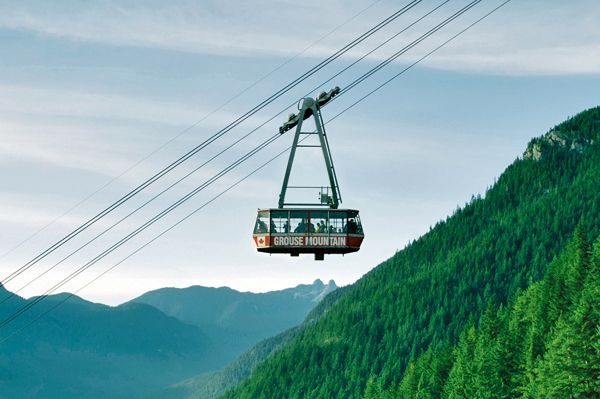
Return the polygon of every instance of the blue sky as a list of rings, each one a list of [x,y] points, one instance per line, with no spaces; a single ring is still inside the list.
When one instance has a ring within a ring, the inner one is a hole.
[[[521,155],[528,141],[571,115],[598,104],[600,81],[600,5],[593,1],[512,0],[506,7],[327,127],[345,206],[360,209],[368,238],[359,254],[326,258],[326,262],[256,254],[250,235],[257,207],[275,206],[286,161],[283,157],[82,292],[83,297],[113,305],[153,288],[196,284],[259,291],[278,289],[319,278],[349,284],[475,195],[484,191],[512,160]],[[29,1],[0,3],[0,255],[10,249],[221,104],[373,2],[259,1],[87,2],[74,0],[57,2]],[[157,153],[0,261],[0,274],[6,275],[153,173],[400,7],[396,2],[380,0],[359,17],[345,25]],[[131,201],[131,207],[142,202],[320,84],[330,76],[441,2],[425,0],[403,17],[215,143],[147,193]],[[22,292],[27,296],[41,292],[247,151],[251,146],[274,133],[285,116],[268,125],[48,275]],[[67,286],[71,292],[291,143],[288,135]],[[479,6],[366,82],[323,110],[325,120],[500,2],[485,0]],[[343,86],[467,2],[454,0],[322,89]],[[133,208],[120,210],[8,286],[14,290]],[[321,159],[309,152],[299,159],[294,177],[299,184],[322,179]]]

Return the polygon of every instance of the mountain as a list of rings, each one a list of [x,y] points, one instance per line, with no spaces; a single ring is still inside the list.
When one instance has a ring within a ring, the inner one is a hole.
[[[169,387],[152,397],[156,399],[215,399],[244,379],[249,376],[255,367],[301,333],[326,313],[337,300],[343,296],[350,286],[340,288],[329,294],[309,313],[301,324],[291,328],[273,337],[261,341],[221,370],[216,372],[205,373]]]
[[[436,350],[457,343],[465,328],[480,318],[486,308],[496,309],[507,304],[529,286],[542,278],[552,260],[561,253],[578,225],[592,236],[599,236],[600,229],[600,106],[576,115],[530,143],[523,157],[514,161],[482,197],[477,196],[445,220],[438,223],[426,234],[365,275],[318,320],[255,368],[252,375],[226,394],[225,398],[317,398],[330,397],[363,398],[370,378],[383,388],[400,385],[408,363],[429,349]]]
[[[300,323],[311,309],[328,293],[338,288],[333,280],[326,284],[318,279],[309,285],[300,285],[288,289],[263,293],[239,292],[226,287],[214,288],[195,286],[181,289],[175,288],[164,288],[146,293],[130,302],[150,305],[183,322],[197,326],[206,334],[214,345],[224,365],[259,341],[277,334]]]
[[[411,363],[400,385],[386,389],[381,387],[374,378],[368,384],[364,398],[373,399],[428,397],[433,398],[491,397],[498,398],[524,397],[531,398],[591,398],[600,396],[600,251],[600,236],[593,247],[589,244],[583,231],[578,230],[573,241],[550,265],[543,280],[533,284],[525,291],[517,296],[510,307],[496,310],[489,307],[482,317],[477,328],[472,324],[464,330],[457,345],[436,350],[430,349],[415,362]]]
[[[197,327],[189,325],[169,316],[150,306],[141,304],[127,304],[115,308],[74,298],[53,309],[55,305],[64,299],[65,294],[59,294],[48,298],[23,316],[2,329],[0,348],[0,398],[79,398],[83,397],[104,398],[136,398],[206,369],[205,363],[210,350],[208,339]],[[19,297],[14,297],[0,305],[0,314],[3,319],[29,301]],[[29,325],[36,317],[48,311],[47,315]],[[0,297],[5,298],[8,292],[2,289]]]
[[[167,288],[149,292],[134,300],[115,307],[90,302],[75,296],[58,306],[69,294],[63,293],[50,296],[10,324],[0,329],[0,398],[142,398],[186,379],[223,367],[229,360],[268,336],[275,335],[292,326],[297,325],[325,294],[338,288],[332,280],[327,285],[318,280],[311,284],[263,294],[242,293],[226,288],[191,287],[186,289]],[[2,320],[33,300],[14,296],[0,305],[0,316]],[[10,295],[1,285],[0,300]]]

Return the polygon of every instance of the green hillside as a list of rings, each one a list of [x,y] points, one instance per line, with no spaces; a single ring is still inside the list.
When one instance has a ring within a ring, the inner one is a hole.
[[[542,277],[551,261],[563,250],[578,224],[595,237],[600,231],[600,109],[595,107],[572,118],[531,142],[522,158],[511,164],[483,197],[475,197],[461,209],[366,275],[318,321],[258,367],[248,379],[226,394],[227,398],[358,398],[363,396],[369,379],[374,375],[383,387],[395,386],[400,383],[408,363],[430,347],[436,348],[448,342],[454,344],[468,324],[478,320],[488,306],[496,308]]]
[[[562,255],[552,262],[543,280],[530,286],[527,290],[518,296],[511,307],[494,311],[491,307],[484,313],[477,328],[472,325],[466,328],[455,347],[430,348],[415,363],[411,362],[400,385],[385,389],[373,378],[369,381],[365,394],[365,399],[420,398],[509,398],[513,397],[540,398],[591,398],[600,396],[600,237],[592,249],[581,229]]]
[[[338,289],[328,295],[313,308],[302,323],[277,335],[259,342],[220,371],[205,373],[174,385],[156,394],[151,398],[160,399],[212,399],[217,398],[241,381],[249,376],[256,366],[273,354],[313,324],[328,311],[335,302],[345,295],[352,286],[347,286]]]

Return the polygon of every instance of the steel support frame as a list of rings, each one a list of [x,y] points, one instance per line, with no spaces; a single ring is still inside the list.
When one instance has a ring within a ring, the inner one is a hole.
[[[302,147],[299,143],[301,135],[307,135],[318,134],[320,145],[314,145],[321,148],[326,167],[332,193],[331,200],[329,204],[318,203],[308,204],[312,206],[322,206],[327,205],[332,209],[337,209],[341,201],[341,197],[335,169],[334,167],[321,113],[317,102],[311,98],[304,98],[301,108],[298,115],[298,120],[293,141],[279,198],[279,208],[283,208],[287,205],[285,199],[291,172],[296,153],[297,148]],[[302,126],[305,119],[304,116],[309,111],[313,113],[307,118],[314,117],[317,132],[302,132]]]

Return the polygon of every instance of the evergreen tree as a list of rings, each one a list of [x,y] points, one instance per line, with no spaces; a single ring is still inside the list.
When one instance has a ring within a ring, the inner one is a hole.
[[[398,391],[398,398],[403,399],[414,398],[416,395],[419,389],[420,376],[417,372],[416,367],[414,361],[411,360],[409,363],[404,375],[404,377]]]
[[[600,238],[596,245],[594,257],[590,259],[588,247],[584,245],[578,245],[579,255],[577,261],[580,265],[580,269],[588,273],[581,274],[582,283],[575,286],[583,288],[572,311],[561,317],[549,341],[547,353],[540,367],[540,379],[533,389],[532,396],[540,398],[587,398],[600,397],[600,254]],[[580,235],[577,240],[578,244],[582,244]]]
[[[386,399],[387,396],[378,380],[374,377],[370,377],[367,383],[366,390],[365,389],[364,399]]]
[[[482,318],[478,329],[477,340],[473,356],[473,359],[476,370],[474,389],[477,391],[473,398],[486,399],[499,399],[509,397],[509,393],[502,377],[501,371],[505,366],[505,361],[502,357],[503,354],[499,347],[500,346],[499,337],[503,325],[496,312],[490,304],[487,309]]]
[[[476,386],[477,371],[474,361],[474,353],[477,340],[475,326],[471,324],[461,336],[455,355],[455,361],[451,370],[444,390],[443,397],[449,399],[467,399],[474,398],[477,391]]]
[[[408,368],[400,387],[403,397],[415,398],[425,391],[427,398],[527,398],[533,399],[550,398],[600,398],[600,236],[593,249],[587,242],[584,229],[577,229],[573,239],[562,254],[550,265],[546,276],[541,282],[534,284],[518,296],[510,309],[501,308],[495,313],[490,305],[483,315],[477,328],[470,326],[463,333],[449,363],[452,367],[445,384],[441,378],[436,392],[429,383],[423,384],[417,381],[427,381],[432,371],[423,365],[429,364],[434,365],[441,357],[430,349]],[[564,285],[557,285],[555,281],[564,281]]]

